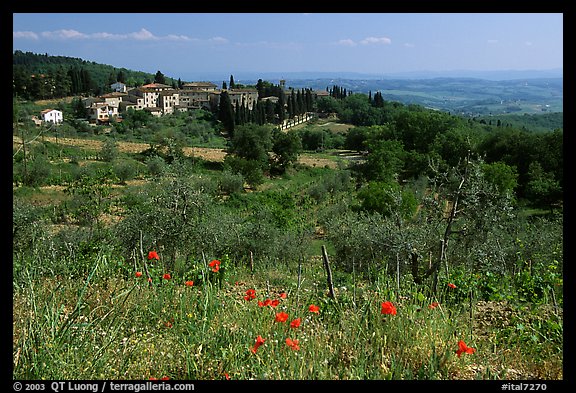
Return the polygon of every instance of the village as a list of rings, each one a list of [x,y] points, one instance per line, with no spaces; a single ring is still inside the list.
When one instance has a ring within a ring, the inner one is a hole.
[[[113,121],[121,121],[122,114],[130,109],[137,110],[144,110],[157,117],[181,111],[204,109],[213,111],[218,107],[222,91],[227,93],[233,107],[240,105],[244,106],[251,111],[259,99],[258,89],[252,88],[238,88],[218,89],[216,84],[209,82],[191,82],[182,84],[182,88],[176,88],[162,83],[152,83],[132,88],[121,82],[116,82],[110,85],[112,92],[95,97],[82,98],[82,101],[87,111],[87,120],[90,124],[97,125],[108,124]],[[40,118],[34,117],[33,119],[38,125],[44,122],[58,124],[63,122],[63,112],[55,109],[46,109],[41,112]],[[297,119],[287,119],[279,126],[282,130],[309,120],[313,115],[308,114]],[[264,97],[263,100],[271,100],[275,104],[279,98],[275,97]],[[329,94],[324,91],[313,92],[317,97]],[[285,80],[280,80],[280,86],[285,90]]]

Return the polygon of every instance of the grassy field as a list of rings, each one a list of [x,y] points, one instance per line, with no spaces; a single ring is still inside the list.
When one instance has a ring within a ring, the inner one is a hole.
[[[440,281],[439,291],[434,295],[425,287],[383,272],[369,278],[332,269],[335,297],[329,296],[327,273],[320,253],[323,245],[332,257],[335,248],[320,234],[315,234],[300,262],[265,263],[257,257],[252,267],[246,260],[233,260],[226,255],[206,255],[204,259],[178,260],[173,267],[158,249],[158,259],[146,257],[151,250],[143,250],[139,258],[127,258],[100,243],[98,252],[81,254],[71,250],[66,258],[55,257],[57,249],[13,260],[13,378],[27,380],[141,380],[167,378],[174,380],[488,380],[563,380],[563,312],[552,297],[541,303],[485,301],[475,298],[464,281]],[[258,191],[276,190],[288,192],[303,189],[330,172],[342,158],[327,153],[302,155],[311,159],[305,170],[297,170],[277,179],[268,179]],[[55,220],[60,205],[72,202],[63,184],[44,187],[15,187],[13,196],[38,208],[53,209]],[[94,141],[60,141],[60,147],[76,157],[75,165],[63,158],[54,162],[63,173],[105,163],[81,158],[97,154],[102,145]],[[139,175],[123,184],[113,184],[111,198],[137,197],[154,181]],[[146,145],[119,144],[123,160]],[[220,174],[208,165],[195,175],[215,178]],[[121,219],[124,212],[117,211],[102,222],[113,223]],[[57,233],[64,225],[73,228],[75,224],[55,222],[49,230]],[[200,151],[214,154],[203,159],[219,161],[217,149]],[[76,274],[46,273],[53,271],[70,271]],[[321,122],[317,127],[332,126]]]
[[[185,276],[164,276],[163,258],[142,261],[128,277],[115,273],[115,267],[122,262],[101,254],[95,260],[90,274],[82,280],[70,280],[60,277],[29,282],[14,292],[13,325],[14,379],[137,379],[163,378],[190,380],[220,379],[313,380],[397,379],[410,380],[501,379],[562,379],[562,356],[552,338],[548,337],[536,347],[518,345],[527,335],[518,326],[522,321],[528,328],[536,321],[556,316],[551,309],[518,310],[503,302],[478,302],[460,305],[448,304],[449,292],[454,289],[445,282],[439,298],[429,298],[405,282],[398,291],[394,283],[383,278],[374,284],[358,281],[336,284],[336,299],[328,297],[326,275],[320,258],[309,258],[299,270],[297,266],[251,270],[244,266],[232,266],[224,259],[216,272],[204,265],[205,281],[198,283]],[[460,354],[460,339],[471,349]],[[152,278],[152,284],[146,278],[145,263]],[[393,308],[385,309],[384,302],[391,302]]]

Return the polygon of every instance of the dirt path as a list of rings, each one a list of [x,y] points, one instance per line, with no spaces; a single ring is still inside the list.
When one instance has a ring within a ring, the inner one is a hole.
[[[223,149],[198,147],[184,147],[183,151],[186,156],[193,157],[199,157],[208,161],[214,161],[219,162],[224,160],[227,152]],[[60,138],[44,136],[43,140],[64,145],[74,146],[91,150],[98,151],[102,148],[102,142],[96,140],[59,137]],[[336,168],[338,163],[334,160],[323,158],[318,158],[311,155],[303,154],[299,157],[299,162],[304,165],[322,167],[327,166],[331,168]],[[123,153],[139,153],[151,147],[148,143],[124,142],[118,142],[118,150]],[[21,140],[18,136],[13,136],[13,143],[14,147],[21,146]]]

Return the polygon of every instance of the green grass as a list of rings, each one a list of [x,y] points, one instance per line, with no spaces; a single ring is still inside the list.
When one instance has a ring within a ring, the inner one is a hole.
[[[50,278],[30,279],[14,289],[13,328],[13,378],[18,379],[141,379],[168,377],[172,379],[197,380],[230,379],[310,380],[363,379],[527,379],[531,376],[552,379],[562,379],[562,355],[551,341],[544,340],[537,346],[547,360],[539,362],[531,346],[509,345],[523,338],[520,330],[510,329],[507,339],[494,340],[499,330],[480,329],[470,315],[467,305],[445,303],[443,298],[430,299],[405,282],[397,293],[394,283],[383,277],[375,283],[348,279],[348,287],[338,286],[336,300],[327,297],[326,278],[320,258],[305,260],[300,278],[296,266],[268,268],[258,265],[253,272],[242,266],[222,265],[222,274],[204,270],[207,281],[190,287],[184,284],[190,277],[173,275],[170,280],[161,279],[162,261],[154,262],[157,275],[154,286],[149,285],[144,275],[137,279],[131,267],[123,266],[133,273],[123,275],[116,269],[119,262],[101,252],[83,279]],[[381,315],[381,303],[391,300],[398,310],[396,315]],[[460,338],[477,351],[456,356]],[[278,299],[278,307],[259,306],[258,301]],[[251,351],[259,335],[266,340],[255,353]],[[275,317],[280,311],[288,314],[287,322],[276,322]],[[286,338],[298,340],[299,350],[293,349],[286,344]],[[255,299],[245,300],[247,289],[255,289]],[[298,318],[302,321],[299,327],[290,328],[290,322]],[[308,311],[311,304],[319,306],[319,314]],[[437,300],[441,305],[431,310],[428,305]]]

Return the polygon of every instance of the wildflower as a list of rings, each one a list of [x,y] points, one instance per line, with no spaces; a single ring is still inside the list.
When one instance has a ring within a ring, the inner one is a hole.
[[[452,289],[456,288],[456,285],[452,283],[448,283],[448,287],[452,288]]]
[[[163,279],[169,280],[171,279],[171,275],[169,273],[165,273],[162,277],[163,277]]]
[[[259,299],[258,304],[261,307],[269,306],[271,304],[271,300],[269,299],[264,300],[266,301],[260,301]]]
[[[457,356],[460,357],[462,353],[464,353],[473,354],[476,350],[475,348],[469,347],[467,346],[463,340],[461,340],[458,342],[458,346],[459,348],[456,352]]]
[[[280,292],[278,296],[283,299],[286,299],[287,298],[287,294],[284,292]]]
[[[160,379],[163,380],[168,380],[171,379],[167,376],[164,376]]]
[[[281,312],[276,314],[275,319],[276,322],[283,322],[287,321],[288,317],[288,314],[284,312]]]
[[[148,252],[148,260],[154,259],[159,260],[160,258],[159,256],[155,250]]]
[[[186,280],[185,285],[191,287],[194,285],[194,282],[191,280],[187,281]]]
[[[396,315],[397,313],[396,307],[389,301],[385,301],[387,302],[383,302],[381,306],[381,313],[383,314]]]
[[[153,281],[151,277],[149,277],[148,280],[149,283],[153,283],[151,282]]]
[[[292,328],[298,328],[300,326],[301,322],[301,318],[298,318],[291,321],[290,326]]]
[[[230,377],[228,373],[226,372],[223,373],[226,380],[230,380]]]
[[[259,335],[256,340],[256,341],[254,345],[252,349],[251,347],[251,352],[255,354],[258,349],[266,340],[261,337],[261,335]]]
[[[219,271],[221,262],[220,261],[215,259],[216,260],[212,260],[208,265],[210,267],[211,267],[213,272],[217,272]]]
[[[135,275],[137,278],[142,276],[142,272],[138,271],[135,273]]]
[[[286,338],[285,343],[286,341],[286,345],[288,345],[291,349],[295,350],[299,350],[299,340],[295,339],[294,340],[290,338]]]
[[[319,307],[313,304],[309,306],[308,310],[313,313],[319,313]]]
[[[277,299],[272,300],[270,302],[270,306],[274,308],[278,306],[279,304],[279,300]]]
[[[256,296],[255,291],[254,289],[248,289],[246,292],[246,296],[245,294],[244,299],[247,301],[251,301],[249,300],[255,299]]]
[[[435,302],[431,303],[428,307],[429,309],[433,309],[439,306],[439,303],[438,302]]]

